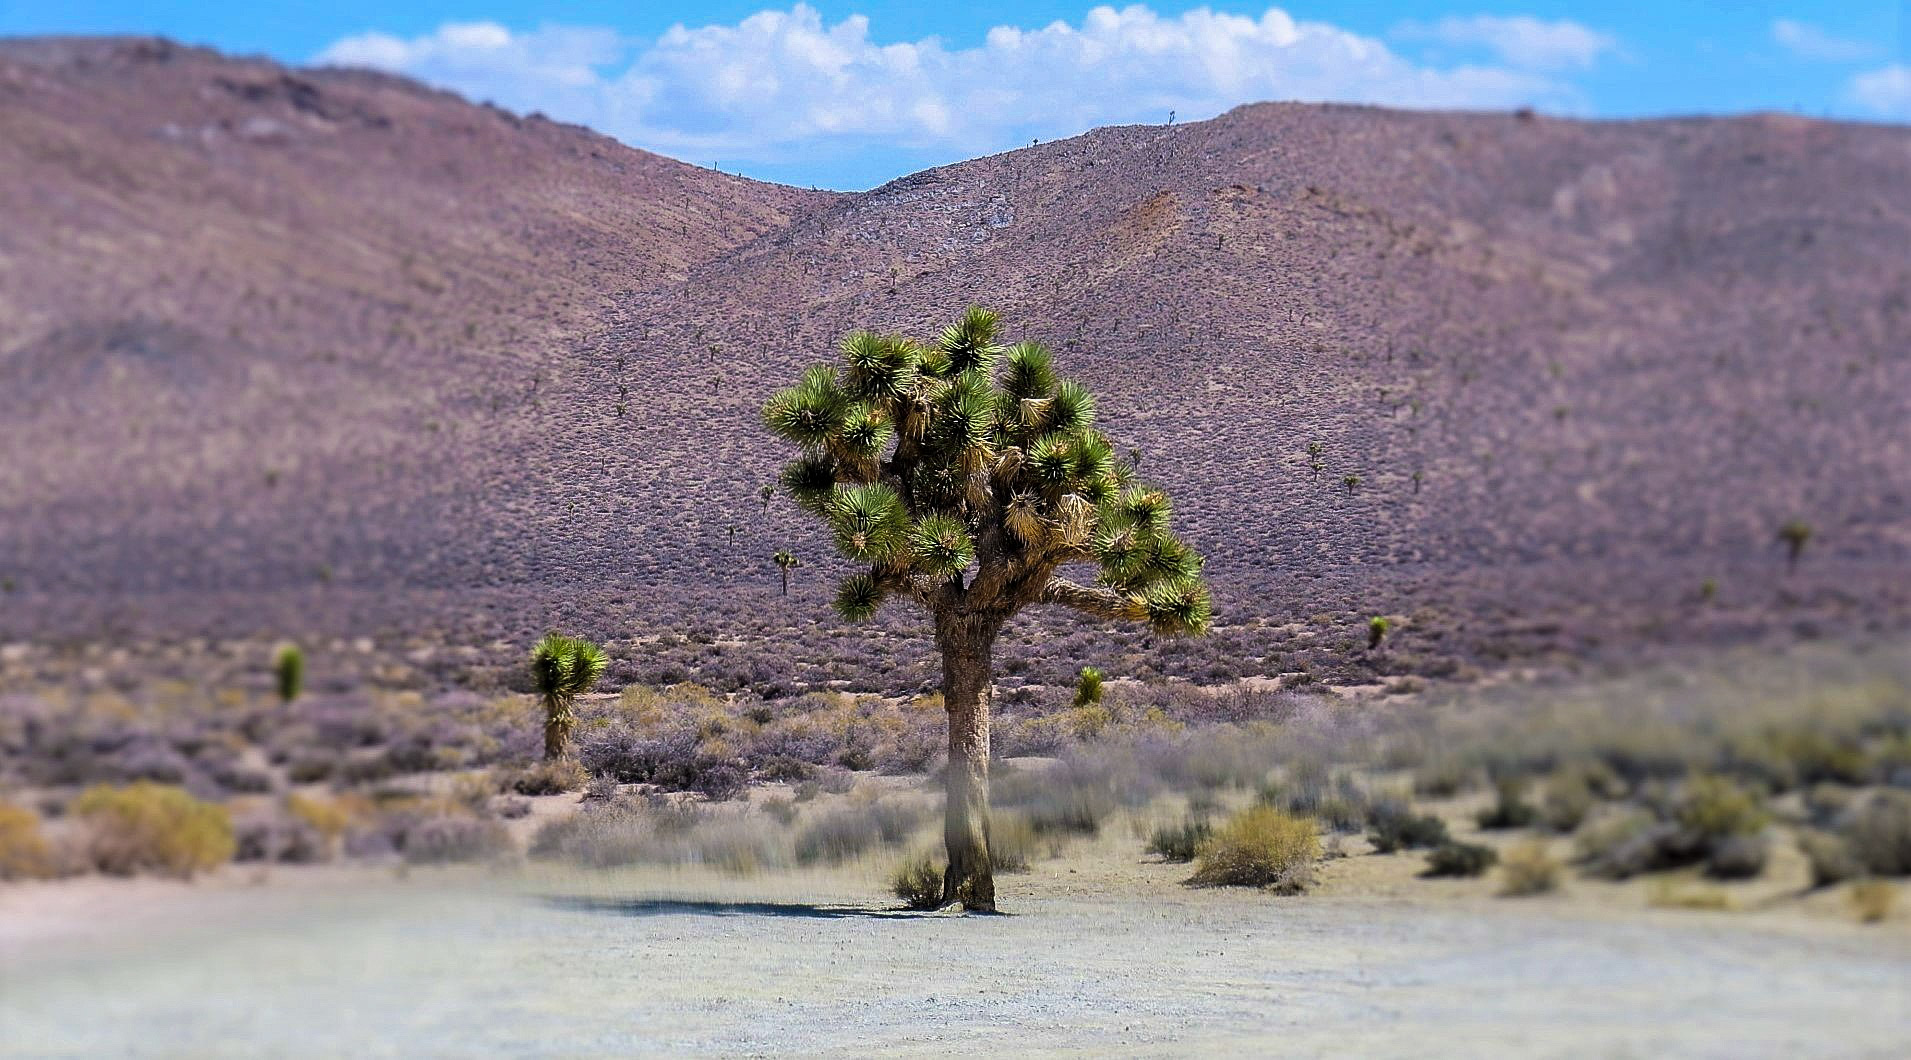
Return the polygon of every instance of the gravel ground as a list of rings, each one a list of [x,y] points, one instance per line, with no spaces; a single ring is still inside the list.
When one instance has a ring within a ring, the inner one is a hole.
[[[741,883],[676,875],[515,878],[503,886],[446,887],[418,875],[401,886],[123,889],[69,902],[70,913],[118,893],[111,915],[135,916],[137,944],[108,932],[0,936],[0,1050],[15,1056],[300,1056],[912,1054],[983,1053],[1624,1056],[1898,1056],[1911,1036],[1911,942],[1903,932],[1695,913],[1592,911],[1513,901],[1440,902],[1199,892],[1128,885],[1102,897],[1059,864],[1007,883],[1008,916],[912,915],[891,910],[868,879],[769,877]],[[817,904],[818,894],[858,897],[863,905]]]

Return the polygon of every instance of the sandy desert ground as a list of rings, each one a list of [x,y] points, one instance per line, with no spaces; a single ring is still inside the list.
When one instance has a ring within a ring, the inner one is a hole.
[[[1749,901],[1733,913],[1641,909],[1625,889],[1581,884],[1540,899],[1495,899],[1487,881],[1414,881],[1408,855],[1329,861],[1318,893],[1298,898],[1181,887],[1188,867],[1143,862],[1134,835],[1116,831],[1002,881],[1006,916],[984,917],[897,912],[872,862],[841,871],[734,878],[679,869],[592,874],[539,868],[481,873],[322,868],[274,871],[266,882],[235,868],[194,885],[98,879],[9,889],[0,912],[0,1051],[11,1056],[867,1055],[938,1055],[957,1049],[1004,1054],[1179,1055],[1894,1056],[1911,1037],[1911,933],[1904,918],[1866,928],[1815,904]]]

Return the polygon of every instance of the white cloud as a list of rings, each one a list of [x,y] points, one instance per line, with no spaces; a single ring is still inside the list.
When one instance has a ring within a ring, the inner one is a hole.
[[[1480,15],[1467,17],[1451,16],[1430,24],[1407,22],[1395,30],[1395,36],[1406,40],[1428,40],[1454,46],[1483,48],[1514,68],[1533,71],[1551,71],[1592,68],[1601,57],[1617,48],[1617,39],[1570,20],[1547,21],[1528,16],[1498,16]]]
[[[486,22],[452,24],[411,40],[373,33],[340,40],[318,56],[321,62],[367,65],[407,74],[522,110],[537,109],[591,126],[638,146],[698,159],[720,156],[763,163],[826,157],[834,150],[890,148],[973,153],[1077,133],[1099,124],[1161,121],[1173,109],[1185,120],[1212,116],[1240,103],[1268,99],[1343,100],[1413,107],[1508,107],[1532,104],[1559,110],[1583,109],[1573,86],[1538,70],[1589,63],[1607,39],[1567,23],[1522,23],[1494,39],[1505,64],[1440,67],[1411,63],[1378,40],[1271,8],[1257,18],[1197,10],[1165,17],[1144,6],[1096,7],[1077,25],[1059,21],[1037,28],[996,26],[976,48],[947,48],[937,38],[881,43],[864,15],[826,24],[814,8],[800,4],[788,10],[765,10],[733,24],[676,27],[642,46],[609,31],[549,26],[522,33]]]
[[[1853,102],[1880,117],[1894,119],[1911,120],[1911,65],[1899,63],[1856,75],[1848,84],[1847,95]]]
[[[1773,40],[1782,47],[1800,57],[1815,60],[1845,62],[1862,60],[1876,54],[1878,49],[1868,43],[1837,37],[1814,25],[1791,19],[1779,18],[1772,23],[1771,32]]]

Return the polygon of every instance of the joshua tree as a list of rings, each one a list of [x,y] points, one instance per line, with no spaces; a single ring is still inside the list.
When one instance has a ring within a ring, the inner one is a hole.
[[[291,703],[301,694],[304,668],[303,652],[295,645],[288,643],[280,646],[275,654],[274,665],[276,687],[279,698],[284,703]]]
[[[732,522],[727,524],[728,540],[729,545],[733,548],[736,534],[739,528],[736,523]]]
[[[834,604],[851,621],[867,619],[892,597],[914,602],[932,617],[949,728],[943,905],[958,902],[972,910],[994,909],[988,795],[992,652],[996,637],[1012,616],[1031,604],[1059,604],[1102,619],[1146,622],[1162,632],[1205,632],[1212,614],[1200,558],[1169,531],[1170,499],[1116,460],[1111,442],[1092,427],[1093,398],[1084,387],[1057,377],[1049,350],[1037,342],[998,347],[996,315],[973,307],[932,342],[855,331],[842,342],[840,363],[809,368],[796,386],[775,396],[763,410],[767,426],[803,451],[783,472],[782,483],[794,500],[826,522],[842,555],[864,568],[842,583]],[[1059,576],[1073,563],[1099,567],[1094,584],[1082,584]]]
[[[789,551],[778,551],[772,557],[773,562],[780,568],[782,580],[782,595],[788,596],[790,571],[801,565],[800,559]]]
[[[774,496],[776,487],[772,484],[764,484],[757,493],[763,505],[763,509],[766,514],[771,500]]]
[[[1073,706],[1078,707],[1100,704],[1103,695],[1104,676],[1098,668],[1091,666],[1084,666],[1079,673]]]
[[[576,719],[574,707],[576,697],[592,688],[607,666],[608,658],[601,648],[589,641],[551,632],[533,648],[530,661],[531,675],[545,711],[544,739],[546,760],[557,759],[565,754]]]
[[[1391,626],[1389,619],[1384,616],[1375,616],[1369,619],[1368,628],[1368,651],[1376,650],[1390,630]]]
[[[1356,474],[1349,474],[1343,477],[1343,484],[1350,495],[1361,485],[1363,480],[1361,476]]]
[[[1784,524],[1777,532],[1777,539],[1784,544],[1787,550],[1788,572],[1794,571],[1813,532],[1809,524],[1800,519],[1794,519]]]

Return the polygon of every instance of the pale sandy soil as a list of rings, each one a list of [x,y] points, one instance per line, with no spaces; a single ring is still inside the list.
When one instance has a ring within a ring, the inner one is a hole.
[[[1300,898],[1183,888],[1187,867],[1145,862],[1131,829],[1119,827],[1001,883],[1007,917],[903,914],[882,891],[880,859],[834,872],[767,874],[740,879],[693,871],[444,870],[274,869],[265,883],[234,869],[195,884],[91,880],[0,889],[0,1053],[21,1056],[825,1055],[970,1052],[1122,1055],[1900,1056],[1911,1039],[1911,930],[1902,911],[1884,925],[1855,925],[1835,893],[1798,900],[1779,881],[1733,892],[1737,912],[1711,913],[1647,908],[1645,885],[1570,884],[1560,896],[1495,899],[1493,881],[1419,881],[1417,856],[1355,856],[1326,863],[1319,891]]]

